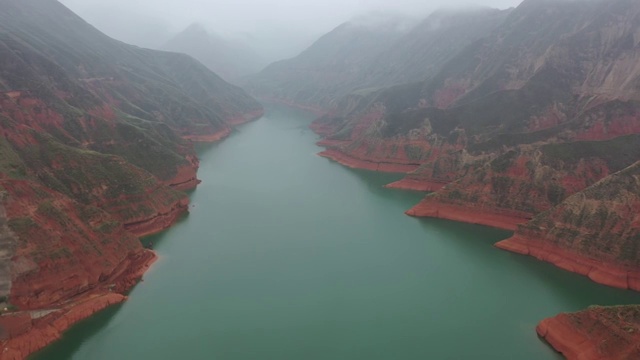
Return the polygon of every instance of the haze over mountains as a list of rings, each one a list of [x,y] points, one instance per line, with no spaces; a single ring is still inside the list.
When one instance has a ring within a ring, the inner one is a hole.
[[[336,100],[356,90],[368,92],[380,87],[422,80],[432,76],[462,48],[487,35],[503,21],[510,11],[487,8],[473,8],[462,10],[439,10],[418,23],[411,18],[393,16],[360,18],[344,23],[321,38],[310,47],[296,57],[274,63],[256,75],[248,77],[245,88],[258,96],[313,107],[326,108],[334,105]]]
[[[239,41],[234,42],[226,40],[215,34],[210,32],[202,24],[192,24],[160,47],[163,50],[189,54],[213,71],[229,81],[237,80],[240,77],[259,72],[268,62],[248,46]]]
[[[184,38],[184,31],[194,24],[200,24],[216,39],[214,43],[226,42],[225,47],[233,47],[232,54],[241,48],[257,54],[260,69],[272,62],[296,56],[321,36],[342,23],[365,14],[374,13],[394,14],[413,17],[416,21],[442,6],[469,6],[470,1],[424,2],[405,0],[391,3],[382,1],[361,2],[354,0],[342,1],[338,3],[302,1],[282,1],[276,4],[268,1],[255,1],[248,5],[243,2],[214,2],[192,1],[178,2],[124,1],[118,0],[107,2],[100,0],[62,0],[63,3],[99,29],[115,39],[143,47],[162,49],[175,37]],[[483,0],[486,5],[503,8],[517,5],[520,0]],[[194,49],[192,55],[203,55],[214,50]],[[249,61],[241,60],[241,68],[254,68],[245,64]],[[167,49],[186,51],[193,47],[171,48]],[[232,70],[231,73],[244,73],[244,70]],[[217,60],[211,59],[203,63],[212,63]],[[222,52],[226,58],[234,58]]]
[[[114,2],[110,8],[127,10],[119,21],[102,23],[121,39],[111,39],[55,0],[0,1],[0,244],[4,257],[0,267],[0,297],[24,313],[0,319],[3,345],[11,344],[10,356],[20,358],[56,339],[67,325],[120,300],[155,258],[135,237],[163,230],[188,208],[188,196],[181,191],[197,186],[198,159],[191,141],[217,141],[229,135],[234,127],[263,115],[258,98],[314,111],[321,116],[312,124],[326,150],[321,155],[350,167],[407,174],[405,178],[387,187],[430,192],[406,214],[481,224],[514,231],[513,237],[497,244],[498,248],[538,258],[606,285],[640,291],[640,3],[636,0],[525,0],[515,8],[469,7],[440,10],[418,18],[389,12],[354,18],[360,2],[314,4],[318,22],[302,32],[308,20],[292,2],[274,11],[267,2],[245,9],[244,18],[220,19],[220,27],[193,24],[202,8],[154,2],[152,6]],[[537,331],[565,355],[592,359],[636,356],[637,309],[631,306],[618,319],[608,311],[587,310],[604,320],[620,346],[597,348],[611,334],[598,330],[597,337],[566,319],[543,322]],[[267,8],[277,15],[260,26],[282,19],[284,26],[269,34],[248,25],[258,21]],[[294,56],[270,63],[272,59],[292,53],[315,31],[325,33]],[[45,321],[33,320],[29,312],[55,308]],[[172,52],[146,49],[120,42],[125,38],[145,46],[162,48]],[[90,11],[101,3],[67,1]],[[410,1],[398,3],[399,8],[424,10]],[[229,34],[243,29],[242,41],[229,41]],[[603,324],[594,320],[590,326],[602,330]],[[137,21],[129,20],[132,14],[142,14]],[[73,313],[80,303],[83,316]],[[65,324],[50,330],[51,323]],[[270,44],[258,44],[271,36]],[[377,2],[371,8],[388,6]]]

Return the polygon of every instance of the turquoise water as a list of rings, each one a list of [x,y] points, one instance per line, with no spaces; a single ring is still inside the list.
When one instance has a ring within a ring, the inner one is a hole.
[[[564,311],[576,311],[593,304],[608,305],[640,302],[640,294],[608,288],[544,263],[495,249],[492,244],[509,236],[507,232],[484,227],[437,220],[409,218],[402,213],[420,200],[422,194],[381,188],[400,176],[351,170],[317,156],[316,136],[306,128],[312,118],[305,113],[283,108],[271,108],[263,119],[244,126],[222,143],[199,148],[201,160],[200,178],[204,181],[192,194],[192,212],[169,230],[150,239],[160,258],[124,304],[107,310],[73,327],[61,341],[37,354],[33,359],[211,359],[228,360],[263,359],[555,359],[560,357],[535,335],[537,321]]]

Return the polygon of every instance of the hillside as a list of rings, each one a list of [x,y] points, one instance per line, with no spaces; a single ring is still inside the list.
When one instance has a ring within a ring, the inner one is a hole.
[[[236,43],[226,40],[221,37],[206,30],[204,26],[197,24],[193,24],[172,38],[160,48],[163,50],[187,54],[191,56],[206,66],[212,71],[229,81],[236,81],[240,78],[258,72],[266,65],[257,53],[253,51],[247,46],[240,43]]]
[[[0,297],[4,306],[13,310],[0,317],[0,341],[5,349],[2,358],[21,358],[53,341],[72,324],[111,304],[123,301],[126,293],[138,280],[155,259],[155,253],[143,248],[137,237],[158,232],[169,226],[188,209],[188,196],[181,191],[196,187],[198,162],[191,140],[217,141],[229,134],[235,126],[260,116],[263,107],[242,90],[228,83],[188,56],[144,49],[118,42],[104,35],[54,0],[37,0],[22,2],[0,0],[0,243],[4,253],[0,276]]]

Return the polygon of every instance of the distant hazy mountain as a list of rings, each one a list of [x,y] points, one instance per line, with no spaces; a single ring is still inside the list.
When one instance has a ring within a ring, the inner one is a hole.
[[[130,44],[146,48],[157,49],[168,41],[175,33],[168,21],[156,18],[147,14],[141,13],[129,8],[125,10],[113,4],[76,1],[67,0],[62,3],[69,3],[70,7],[80,16],[85,20],[107,35],[113,38],[124,42]]]
[[[164,50],[183,53],[190,55],[227,80],[232,81],[237,79],[242,76],[258,72],[265,63],[257,53],[244,44],[237,42],[227,40],[215,34],[208,31],[203,25],[197,24],[193,24],[175,36],[160,48]]]
[[[362,77],[363,70],[369,67],[372,60],[402,36],[407,30],[401,19],[388,19],[378,22],[375,27],[363,22],[355,21],[344,23],[319,39],[295,58],[274,62],[258,74],[248,78],[245,88],[262,97],[294,102],[303,105],[326,105],[330,99],[354,90],[354,86]]]
[[[248,79],[244,87],[255,95],[311,107],[327,107],[342,96],[357,90],[367,90],[407,82],[427,79],[438,71],[443,64],[468,45],[487,35],[505,19],[509,12],[486,8],[478,8],[458,11],[439,11],[416,25],[407,19],[378,15],[374,17],[363,17],[343,24],[321,38],[295,58],[274,63]]]

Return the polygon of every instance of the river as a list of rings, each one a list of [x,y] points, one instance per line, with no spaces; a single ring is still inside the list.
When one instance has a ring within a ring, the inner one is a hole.
[[[402,176],[353,170],[317,156],[316,136],[307,127],[313,117],[297,110],[273,107],[261,120],[245,125],[222,143],[200,147],[202,184],[193,192],[191,213],[168,231],[150,238],[160,258],[124,304],[109,309],[73,327],[63,339],[32,357],[38,360],[74,359],[95,360],[131,359],[306,360],[371,359],[559,359],[558,355],[535,335],[537,321],[561,312],[581,310],[592,304],[606,305],[640,303],[640,294],[609,288],[533,259],[498,250],[491,245],[509,236],[508,232],[484,227],[438,220],[409,218],[402,213],[420,200],[422,194],[382,188]]]

